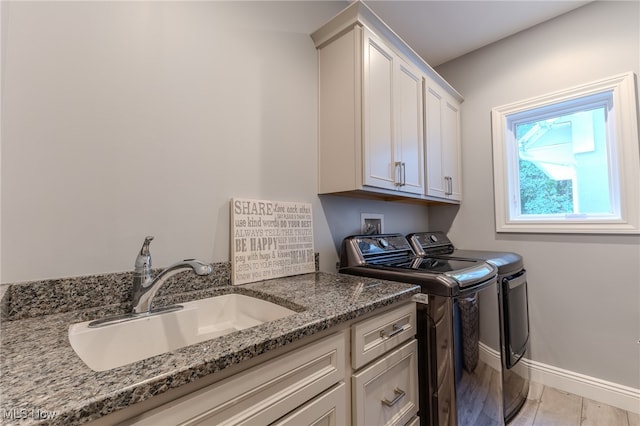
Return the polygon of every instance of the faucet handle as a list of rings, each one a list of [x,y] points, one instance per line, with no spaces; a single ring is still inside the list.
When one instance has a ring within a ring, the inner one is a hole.
[[[152,236],[147,236],[141,248],[139,253],[136,258],[135,265],[135,272],[139,274],[144,274],[146,278],[150,279],[151,261],[151,256],[149,248],[151,241],[155,238]]]
[[[147,236],[142,246],[140,251],[140,255],[145,256],[149,256],[150,254],[149,247],[151,242],[154,238],[154,236]]]

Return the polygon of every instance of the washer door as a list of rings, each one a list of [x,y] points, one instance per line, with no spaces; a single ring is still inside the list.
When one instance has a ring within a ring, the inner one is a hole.
[[[510,369],[520,360],[526,351],[529,335],[528,297],[527,290],[526,271],[524,270],[515,275],[503,278],[502,282],[504,314],[505,340],[505,346],[507,350],[506,367]]]

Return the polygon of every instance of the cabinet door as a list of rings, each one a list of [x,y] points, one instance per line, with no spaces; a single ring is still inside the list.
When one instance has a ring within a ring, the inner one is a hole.
[[[393,104],[394,53],[370,33],[365,31],[364,43],[363,118],[364,184],[387,189],[396,189],[395,175],[396,171],[395,162],[395,151],[393,141]]]
[[[354,426],[383,425],[387,426],[396,425],[404,425],[408,422],[417,414],[418,407],[417,345],[415,338],[352,376],[353,394],[353,422]]]
[[[447,198],[454,200],[462,200],[461,182],[460,181],[462,177],[460,165],[460,104],[449,96],[444,96],[442,104],[442,164],[444,168],[444,177],[449,179],[448,186],[449,184]]]
[[[432,84],[428,84],[425,91],[426,121],[426,164],[427,186],[427,195],[446,198],[446,188],[442,158],[443,158],[442,121],[441,105],[443,101],[443,96]]]
[[[397,160],[396,166],[400,175],[396,179],[400,183],[399,190],[420,194],[424,194],[424,159],[423,148],[424,144],[423,107],[422,93],[423,79],[420,71],[403,60],[397,58],[395,85],[396,95],[395,113],[396,136],[395,140]]]
[[[348,424],[346,403],[347,403],[346,387],[344,383],[340,384],[309,402],[271,425],[272,426],[339,426]]]
[[[427,188],[427,195],[453,200],[461,201],[460,146],[460,112],[459,103],[433,82],[428,81],[425,93],[426,117],[426,136],[427,158],[426,162]]]
[[[422,76],[419,70],[405,61],[371,33],[365,29],[364,46],[364,91],[363,95],[364,125],[364,184],[381,188],[392,189],[419,194],[424,194],[424,175],[422,89]]]

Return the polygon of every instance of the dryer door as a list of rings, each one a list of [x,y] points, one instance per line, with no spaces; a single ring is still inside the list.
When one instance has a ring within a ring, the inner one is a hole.
[[[503,300],[504,312],[505,346],[507,350],[506,367],[510,369],[520,360],[526,351],[529,333],[528,298],[527,289],[526,272],[524,269],[516,274],[502,279]]]

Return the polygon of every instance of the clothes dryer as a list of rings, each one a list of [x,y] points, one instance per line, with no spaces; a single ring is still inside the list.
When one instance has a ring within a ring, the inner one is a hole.
[[[421,256],[437,255],[453,259],[471,259],[482,260],[496,267],[498,272],[498,282],[499,296],[497,309],[500,313],[500,335],[494,335],[495,329],[481,326],[480,333],[483,337],[485,356],[499,356],[502,370],[503,405],[505,422],[512,420],[524,404],[528,394],[530,378],[530,368],[522,361],[529,349],[529,320],[527,279],[522,256],[516,253],[475,250],[457,250],[443,232],[421,232],[409,234],[407,238],[415,252]],[[488,299],[484,302],[487,306],[493,303],[493,299]]]

